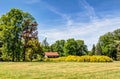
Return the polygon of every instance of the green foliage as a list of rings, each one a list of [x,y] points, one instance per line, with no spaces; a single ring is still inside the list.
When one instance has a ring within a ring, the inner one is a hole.
[[[51,51],[56,52],[60,53],[59,54],[59,56],[64,56],[65,54],[64,55],[64,50],[65,40],[58,40],[53,44],[51,46]]]
[[[118,60],[120,58],[118,54],[119,54],[119,52],[117,48],[118,48],[119,44],[120,43],[116,42],[120,40],[120,29],[118,29],[112,32],[109,32],[105,34],[102,36],[100,36],[99,41],[98,43],[102,50],[102,54],[101,52],[102,55],[106,55],[113,58],[114,60]]]
[[[65,44],[64,51],[66,53],[66,57],[68,55],[76,55],[77,49],[77,43],[72,37],[70,40],[69,38]]]
[[[1,40],[3,44],[2,47],[2,58],[8,60],[9,57],[10,61],[12,58],[12,61],[21,61],[23,53],[22,53],[23,51],[24,43],[22,38],[21,37],[24,30],[24,28],[26,25],[25,20],[34,21],[36,20],[28,13],[26,12],[21,11],[23,10],[15,9],[11,9],[10,11],[0,17],[0,42]],[[38,28],[33,29],[35,30]]]
[[[76,40],[77,44],[77,50],[76,55],[80,56],[84,55],[88,55],[88,50],[86,45],[85,45],[83,40]]]
[[[102,55],[102,49],[100,43],[97,43],[95,50],[95,55]]]
[[[3,49],[2,47],[4,55],[3,57],[5,58],[12,57],[12,61],[20,61],[20,56],[22,52],[22,43],[20,38],[21,36],[20,37],[22,30],[22,26],[24,19],[24,15],[23,17],[24,12],[18,9],[12,9],[4,15],[2,15],[0,19],[0,23],[1,33],[0,32],[1,36],[1,38],[0,36],[2,43],[3,41]]]
[[[26,60],[30,61],[35,60],[33,61],[37,60],[41,60],[42,57],[43,59],[43,51],[39,41],[36,39],[31,39],[33,40],[29,40],[28,43],[28,47],[26,53],[27,51],[27,55],[26,58],[27,56]]]
[[[96,48],[94,43],[90,54],[91,55],[95,55],[95,49],[96,51],[95,47]]]
[[[79,56],[87,54],[87,50],[88,52],[87,47],[86,45],[85,45],[83,40],[74,40],[72,37],[70,40],[69,38],[65,44],[64,49],[65,54],[66,52],[66,56],[69,55],[78,55]]]
[[[45,38],[42,43],[43,52],[47,52],[51,51],[51,49],[48,42],[47,43],[47,38]]]
[[[106,56],[69,56],[65,57],[53,58],[47,58],[43,61],[68,61],[81,62],[112,62],[113,61],[110,57]]]
[[[119,60],[120,62],[120,40],[117,45],[117,60]]]

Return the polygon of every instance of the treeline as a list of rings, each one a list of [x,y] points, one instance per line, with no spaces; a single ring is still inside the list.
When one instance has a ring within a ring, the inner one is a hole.
[[[22,10],[16,9],[11,9],[10,11],[0,17],[0,61],[42,61],[44,57],[44,52],[58,52],[60,56],[60,57],[72,55],[78,56],[89,55],[103,55],[108,56],[114,59],[115,60],[120,60],[120,29],[118,29],[112,32],[109,32],[99,38],[98,43],[95,45],[94,43],[92,50],[90,51],[88,51],[87,46],[84,42],[84,40],[75,40],[74,38],[70,38],[66,40],[58,40],[50,46],[48,42],[46,37],[40,44],[37,34],[37,23],[35,19],[31,14],[27,12],[23,12]]]
[[[87,55],[88,55],[88,50],[86,45],[85,45],[83,40],[76,40],[73,38],[71,38],[67,40],[58,40],[54,43],[51,45],[48,44],[47,39],[48,38],[45,38],[42,43],[42,47],[44,52],[49,52],[50,51],[54,52],[58,52],[60,56],[76,55],[78,56]]]
[[[91,55],[89,56],[96,55],[103,55],[108,56],[115,60],[120,60],[120,29],[118,29],[112,32],[109,32],[101,36],[100,37],[97,44],[95,45],[94,43],[92,48],[91,51],[88,51],[87,47],[84,43],[84,40],[76,40],[73,38],[71,38],[67,40],[58,40],[54,43],[51,45],[49,45],[46,38],[44,40],[42,43],[42,47],[44,52],[50,51],[57,52],[58,52],[60,56],[76,55],[78,56],[87,55]]]

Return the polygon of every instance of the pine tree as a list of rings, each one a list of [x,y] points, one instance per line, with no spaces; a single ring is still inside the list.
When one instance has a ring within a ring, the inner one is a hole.
[[[95,46],[95,44],[93,44],[92,51],[91,50],[91,55],[95,55],[95,49],[96,51]]]
[[[101,55],[102,53],[102,49],[100,45],[100,43],[97,44],[95,50],[96,48],[95,53],[97,55]]]

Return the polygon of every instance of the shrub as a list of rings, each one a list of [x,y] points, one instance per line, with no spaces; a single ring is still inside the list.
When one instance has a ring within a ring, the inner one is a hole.
[[[80,62],[112,62],[113,61],[110,57],[106,56],[70,56],[72,55],[66,57],[52,58],[45,58],[44,62],[45,61],[56,61],[54,62],[63,61],[67,61]]]

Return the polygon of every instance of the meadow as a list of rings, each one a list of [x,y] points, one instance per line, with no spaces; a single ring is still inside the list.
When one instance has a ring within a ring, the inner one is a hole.
[[[116,61],[118,62],[101,63],[82,62],[0,62],[0,79],[120,79],[120,62]]]

